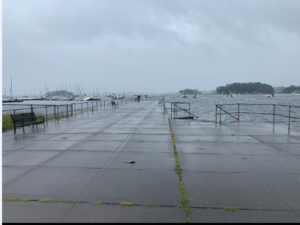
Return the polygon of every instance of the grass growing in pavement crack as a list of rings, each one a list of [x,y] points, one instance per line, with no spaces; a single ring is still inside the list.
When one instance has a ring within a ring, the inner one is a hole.
[[[234,207],[225,207],[222,209],[226,210],[233,211],[238,211],[241,209]]]
[[[57,200],[43,199],[44,200],[39,200],[39,202],[45,202],[43,203],[48,202],[52,202],[67,203],[81,203],[78,201],[71,201]]]
[[[176,150],[176,143],[173,132],[170,125],[170,132],[172,137],[172,141],[174,149],[174,153],[176,164],[175,171],[179,176],[179,180],[180,196],[179,194],[181,204],[177,207],[182,208],[187,216],[186,223],[192,223],[192,221],[189,216],[190,213],[192,208],[190,207],[192,206],[188,206],[189,201],[188,199],[188,195],[187,195],[185,190],[185,186],[182,180],[182,173],[183,169],[180,167],[180,163],[178,158],[178,154]]]
[[[159,205],[148,204],[144,204],[144,206],[151,207],[159,207]]]
[[[191,219],[189,218],[187,218],[186,223],[193,223]]]
[[[24,199],[10,198],[4,198],[1,200],[6,201],[31,201],[28,199]]]
[[[132,206],[132,203],[128,202],[123,202],[119,204],[121,205],[128,206]]]
[[[104,203],[100,201],[101,202],[95,202],[92,204],[99,205],[103,204]]]

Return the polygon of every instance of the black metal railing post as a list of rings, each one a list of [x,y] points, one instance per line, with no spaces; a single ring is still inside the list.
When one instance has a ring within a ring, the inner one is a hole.
[[[238,123],[240,120],[240,104],[238,102]]]
[[[221,104],[219,107],[220,111],[220,122],[219,122],[221,125],[221,106],[222,108]]]
[[[216,105],[215,112],[215,122],[217,125],[217,109],[218,105]]]
[[[273,104],[273,131],[274,133],[275,125],[275,104]]]
[[[58,119],[58,123],[59,121],[59,106],[57,106]]]
[[[14,134],[16,134],[16,127],[14,125]],[[14,111],[14,117],[16,114],[14,109]]]
[[[48,119],[47,110],[47,106],[45,107],[46,113],[46,121],[48,127]]]
[[[57,118],[56,113],[56,106],[52,106],[54,107],[54,112],[55,122]]]
[[[291,110],[291,106],[289,106],[289,117],[288,130],[288,134],[290,134],[290,118]]]

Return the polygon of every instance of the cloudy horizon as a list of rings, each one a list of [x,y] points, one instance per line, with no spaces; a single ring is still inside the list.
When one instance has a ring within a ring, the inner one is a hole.
[[[294,0],[146,0],[2,0],[2,86],[9,95],[12,74],[14,95],[45,93],[45,82],[51,92],[59,88],[62,83],[74,88],[75,83],[82,85],[90,94],[97,89],[101,92],[131,92],[156,93],[177,92],[186,88],[197,89],[201,91],[210,91],[230,83],[238,83],[258,82],[270,84],[274,87],[295,85],[300,86],[300,41],[300,1]]]

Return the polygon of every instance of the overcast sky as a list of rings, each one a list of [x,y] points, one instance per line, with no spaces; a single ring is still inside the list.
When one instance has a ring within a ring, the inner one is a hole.
[[[119,93],[133,92],[154,93],[177,92],[182,89],[191,88],[203,91],[209,91],[230,83],[239,82],[261,82],[276,86],[300,85],[300,0],[294,0],[2,0],[2,86],[6,88],[6,94],[9,94],[11,74],[13,77],[13,95],[45,93],[45,82],[52,92],[65,83],[73,88],[75,83],[82,85],[91,93],[95,90]]]

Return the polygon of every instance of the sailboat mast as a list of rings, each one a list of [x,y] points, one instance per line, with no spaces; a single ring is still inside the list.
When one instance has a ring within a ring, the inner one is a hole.
[[[12,85],[12,74],[11,77],[11,83],[10,96],[12,100],[13,98]]]

